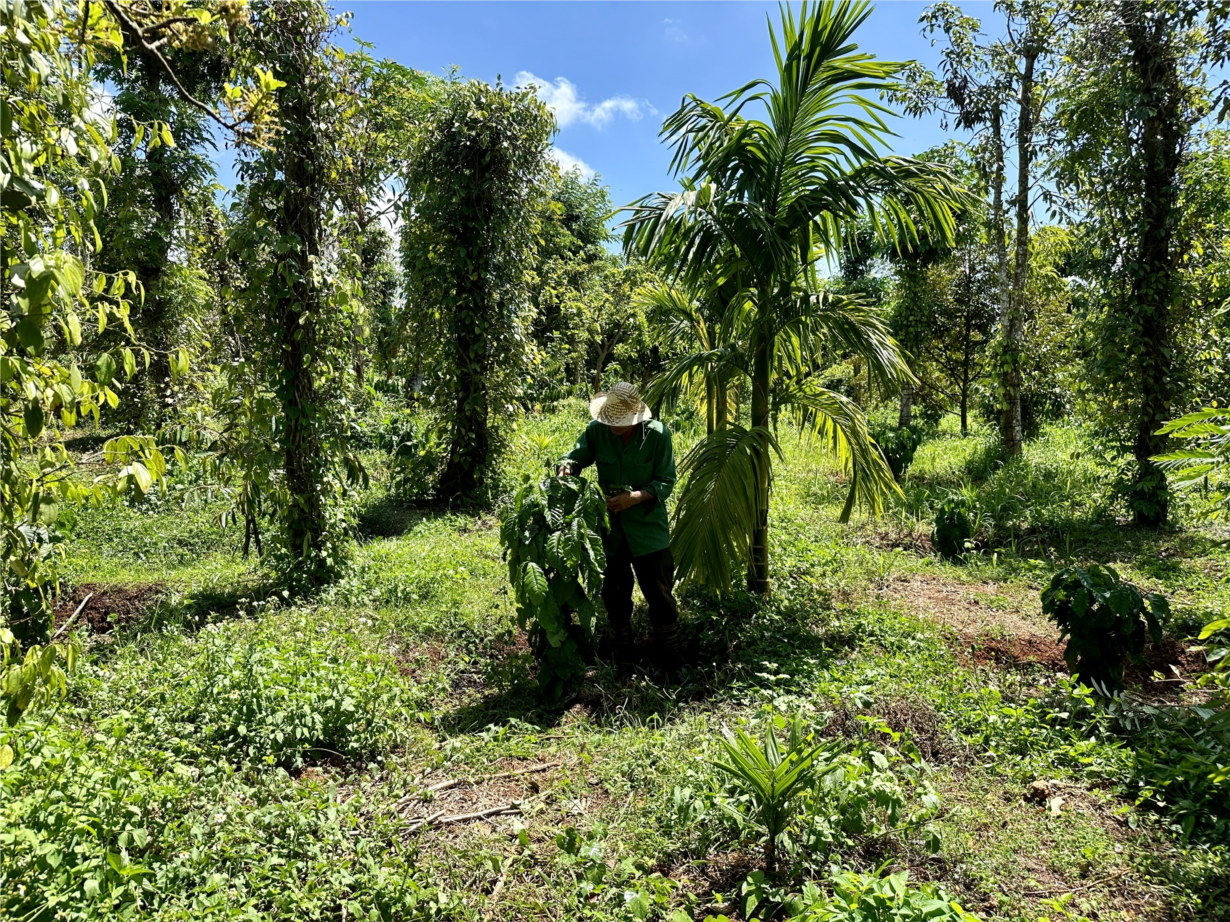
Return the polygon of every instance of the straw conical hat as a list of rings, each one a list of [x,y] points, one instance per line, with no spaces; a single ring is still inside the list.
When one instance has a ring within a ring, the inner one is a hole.
[[[652,418],[652,412],[642,400],[635,385],[625,382],[618,382],[608,392],[596,394],[590,403],[590,412],[593,419],[610,426],[632,426]]]

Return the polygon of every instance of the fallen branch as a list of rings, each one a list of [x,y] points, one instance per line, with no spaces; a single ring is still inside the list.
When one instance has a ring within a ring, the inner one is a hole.
[[[443,811],[417,821],[412,821],[406,831],[413,832],[426,826],[437,827],[483,819],[494,816],[515,814],[521,812],[520,806],[514,802],[505,805],[489,808],[475,812],[445,816]]]
[[[76,619],[81,613],[89,602],[94,596],[94,592],[90,592],[76,609],[73,614],[56,632],[51,639],[50,643],[54,643],[68,628]]]
[[[502,870],[499,878],[488,900],[488,907],[483,917],[483,922],[489,922],[494,917],[496,906],[503,892],[511,862],[505,864]]]
[[[1107,877],[1073,888],[1052,888],[1047,890],[1031,891],[1022,891],[1022,895],[1030,897],[1045,897],[1063,893],[1073,893],[1094,888],[1110,882],[1124,876],[1129,873],[1131,869],[1125,869]]]
[[[462,779],[458,778],[441,780],[424,788],[425,792],[438,793],[463,785],[472,785],[513,778],[546,771],[560,766],[560,762],[538,764],[521,769],[497,774],[478,780]],[[399,809],[410,802],[414,797],[419,796],[415,791],[407,794],[397,801],[394,806],[395,810]]]
[[[561,766],[559,762],[537,764],[523,769],[498,774],[491,776],[485,780],[490,781],[507,779],[540,772]]]

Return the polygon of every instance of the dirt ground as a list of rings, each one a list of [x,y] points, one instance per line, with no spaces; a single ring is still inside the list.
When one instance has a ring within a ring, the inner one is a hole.
[[[107,634],[139,620],[145,613],[163,595],[164,587],[159,584],[104,585],[87,583],[77,586],[57,599],[54,615],[54,622],[57,628],[69,620],[82,604],[86,602],[78,617],[78,623],[86,623],[94,634]]]
[[[966,664],[999,666],[1011,668],[1037,666],[1058,672],[1068,671],[1057,629],[1042,614],[1038,594],[1024,587],[992,582],[962,583],[932,574],[910,574],[891,581],[882,595],[944,626],[951,645]],[[1208,669],[1205,654],[1167,637],[1161,644],[1148,646],[1144,665],[1129,665],[1124,676],[1127,683],[1151,695],[1173,696],[1181,694],[1195,675]]]

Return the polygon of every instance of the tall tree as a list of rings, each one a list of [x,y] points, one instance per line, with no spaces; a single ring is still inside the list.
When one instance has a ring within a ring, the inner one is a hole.
[[[1207,39],[1192,5],[1164,2],[1085,4],[1068,53],[1072,69],[1065,83],[1059,113],[1062,132],[1056,176],[1070,218],[1078,222],[1087,240],[1087,269],[1103,286],[1097,301],[1097,332],[1091,370],[1111,398],[1104,402],[1102,418],[1135,460],[1127,497],[1136,523],[1147,528],[1165,525],[1170,508],[1165,474],[1151,458],[1166,451],[1166,436],[1158,431],[1173,413],[1180,271],[1196,240],[1183,231],[1188,206],[1183,197],[1184,175],[1198,141],[1198,125],[1209,111],[1207,59],[1201,49]]]
[[[780,30],[770,30],[777,68],[776,80],[756,80],[711,104],[690,95],[662,128],[675,147],[674,170],[683,176],[684,191],[648,196],[633,204],[626,226],[625,251],[668,262],[681,277],[702,281],[722,257],[744,282],[750,297],[733,301],[751,389],[751,429],[731,425],[708,436],[690,455],[691,474],[679,505],[676,543],[682,572],[723,585],[736,561],[748,561],[749,588],[761,594],[769,591],[769,491],[775,439],[770,426],[773,407],[792,410],[834,447],[853,477],[846,519],[857,496],[874,509],[896,485],[868,434],[862,412],[848,398],[819,385],[813,373],[826,341],[835,341],[866,358],[881,380],[893,387],[909,374],[884,324],[867,308],[820,288],[814,274],[817,261],[841,251],[866,215],[882,234],[904,240],[917,238],[917,220],[938,235],[952,235],[954,205],[964,197],[945,169],[915,160],[881,155],[877,149],[887,131],[882,115],[889,111],[862,94],[886,91],[901,66],[858,52],[852,36],[871,12],[867,4],[841,3],[782,9]],[[759,103],[764,120],[743,115]]]
[[[362,321],[362,302],[356,286],[355,210],[345,206],[356,194],[353,183],[375,180],[348,171],[349,155],[362,141],[354,135],[365,96],[367,67],[361,53],[347,54],[334,41],[344,24],[314,0],[255,4],[250,55],[271,71],[281,130],[272,144],[250,150],[240,165],[239,216],[229,244],[245,275],[233,293],[232,317],[241,334],[243,353],[229,369],[230,387],[220,390],[220,412],[229,419],[228,465],[243,472],[244,515],[250,517],[255,483],[271,493],[280,523],[279,542],[290,558],[289,577],[308,586],[330,577],[341,563],[345,524],[340,473],[353,478],[362,470],[345,442],[345,421],[350,408],[351,330]],[[269,464],[276,453],[282,472],[274,478]]]
[[[109,190],[109,203],[97,222],[103,243],[99,262],[102,269],[131,268],[146,295],[130,317],[146,356],[131,387],[135,397],[127,411],[140,429],[157,429],[166,417],[172,383],[170,356],[180,339],[176,334],[185,307],[177,278],[165,278],[185,251],[185,227],[212,205],[215,172],[208,152],[214,145],[208,116],[178,93],[177,83],[195,98],[217,98],[231,69],[223,43],[209,48],[197,51],[169,48],[154,52],[139,48],[126,54],[111,53],[96,70],[97,77],[117,87],[113,99],[117,120],[120,174]]]
[[[438,323],[433,341],[420,342],[425,354],[438,355],[429,384],[446,419],[448,456],[439,486],[442,497],[471,498],[483,486],[496,456],[492,414],[505,405],[523,373],[526,317],[540,201],[550,166],[547,150],[554,128],[553,118],[532,89],[510,90],[476,81],[449,84],[421,131],[406,175],[407,205],[402,247],[409,308],[424,318],[423,331]]]
[[[1022,389],[1029,272],[1029,245],[1031,217],[1038,193],[1036,162],[1040,115],[1046,107],[1058,60],[1056,39],[1067,16],[1066,5],[1052,0],[997,0],[995,8],[1003,16],[1004,34],[994,41],[984,38],[980,21],[946,0],[927,8],[920,20],[927,35],[943,34],[947,43],[941,54],[941,81],[917,63],[893,93],[911,112],[941,111],[959,127],[975,133],[970,149],[986,178],[991,194],[990,221],[999,282],[998,350],[1001,442],[1007,456],[1019,456],[1023,452]],[[1016,151],[1016,193],[1006,201],[1006,157],[1010,143]],[[1014,213],[1013,252],[1008,254],[1008,204]]]

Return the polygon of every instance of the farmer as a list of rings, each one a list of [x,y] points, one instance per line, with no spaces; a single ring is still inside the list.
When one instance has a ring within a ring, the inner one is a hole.
[[[655,637],[655,652],[658,665],[669,675],[676,675],[682,665],[677,605],[673,596],[674,571],[666,504],[677,477],[670,432],[663,422],[655,420],[634,385],[621,381],[604,394],[598,393],[589,404],[592,418],[565,459],[559,472],[575,475],[593,463],[597,466],[598,482],[606,497],[612,530],[604,540],[606,559],[602,596],[612,630],[615,662],[624,667],[632,661],[633,573],[647,602]]]

